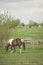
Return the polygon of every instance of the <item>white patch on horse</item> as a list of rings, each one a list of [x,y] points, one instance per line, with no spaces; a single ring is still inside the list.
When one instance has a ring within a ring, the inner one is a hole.
[[[21,39],[22,42],[25,40]]]
[[[15,39],[9,39],[8,44],[9,42],[11,46],[12,45],[12,41]]]

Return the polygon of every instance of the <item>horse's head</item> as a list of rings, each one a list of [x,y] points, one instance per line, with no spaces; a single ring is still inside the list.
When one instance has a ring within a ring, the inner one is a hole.
[[[5,48],[6,52],[7,52],[9,48],[9,44],[6,44]]]

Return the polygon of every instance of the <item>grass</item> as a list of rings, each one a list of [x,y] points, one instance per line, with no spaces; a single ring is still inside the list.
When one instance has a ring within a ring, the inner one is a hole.
[[[25,38],[38,39],[43,39],[43,27],[38,28],[40,27],[34,27],[30,28],[26,27],[21,27],[23,28],[11,29],[9,30],[9,34],[10,38],[14,38],[12,37],[17,38]]]
[[[0,47],[0,65],[43,65],[43,44],[36,45],[32,45],[28,44],[27,46],[26,44],[26,50],[24,52],[22,49],[22,54],[19,54],[19,48],[17,46],[16,51],[17,52],[12,52],[12,54],[10,48],[9,50],[6,54],[5,49],[4,47]],[[42,39],[43,41],[43,27],[38,28],[40,27],[34,27],[30,28],[26,27],[21,27],[23,28],[10,29],[9,30],[9,37],[11,38],[15,37],[13,38],[17,38],[30,39],[28,38],[35,39],[35,40]],[[13,49],[12,51],[14,51]]]
[[[20,49],[16,48],[16,52],[12,52],[11,54],[11,51],[6,53],[5,52],[3,47],[0,47],[0,65],[43,65],[43,44],[41,45],[34,45],[34,48],[33,45],[26,45],[26,50],[24,52],[22,49],[22,54],[19,54],[19,50]]]

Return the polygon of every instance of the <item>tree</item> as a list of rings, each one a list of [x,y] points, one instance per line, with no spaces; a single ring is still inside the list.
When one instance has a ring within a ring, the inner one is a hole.
[[[8,18],[8,16],[3,13],[0,13],[0,45],[5,38],[7,40],[9,36],[8,31],[8,29],[6,25],[6,22]]]
[[[6,23],[1,23],[0,26],[0,40],[2,40],[7,39],[9,35],[8,34],[8,29],[5,24]]]
[[[25,26],[25,24],[23,23],[20,24],[23,26]]]
[[[29,27],[36,26],[40,25],[36,22],[31,20],[30,19],[29,26]]]
[[[14,28],[20,25],[20,20],[18,19],[14,20],[16,19],[11,19],[13,20],[8,19],[6,23],[6,25],[9,29]]]
[[[39,25],[43,26],[43,22]]]

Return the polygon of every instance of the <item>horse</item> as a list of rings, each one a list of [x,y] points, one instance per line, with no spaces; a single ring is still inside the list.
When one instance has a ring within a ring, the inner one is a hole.
[[[23,39],[17,38],[15,39],[9,39],[5,48],[7,52],[9,48],[9,46],[10,46],[12,50],[12,46],[13,47],[15,51],[15,47],[18,46],[20,50],[20,55],[23,47],[24,51],[25,49],[25,44]]]

